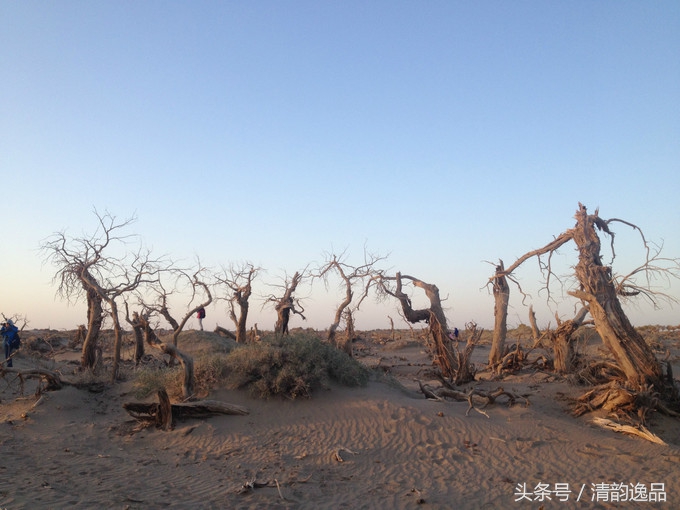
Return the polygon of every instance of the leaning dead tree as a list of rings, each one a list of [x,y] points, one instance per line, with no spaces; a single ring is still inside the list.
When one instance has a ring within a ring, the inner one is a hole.
[[[351,265],[345,262],[343,255],[329,254],[325,263],[315,274],[315,278],[321,278],[328,287],[331,275],[337,276],[340,280],[340,287],[344,292],[343,298],[336,308],[333,321],[329,327],[327,338],[329,342],[352,357],[352,349],[351,338],[337,336],[337,331],[343,318],[347,318],[346,310],[353,312],[357,311],[376,281],[373,277],[378,274],[376,267],[377,263],[387,258],[364,252],[364,263],[359,265]],[[355,293],[358,289],[362,292],[355,301]],[[353,330],[353,324],[348,326]],[[353,317],[350,312],[349,318]]]
[[[624,312],[619,298],[640,295],[647,297],[654,302],[658,296],[651,291],[649,286],[636,284],[635,276],[643,276],[647,285],[654,274],[677,278],[680,262],[676,259],[662,259],[658,251],[654,254],[639,228],[633,224],[616,218],[605,220],[599,217],[598,210],[593,214],[588,214],[586,207],[580,203],[575,216],[576,222],[574,226],[543,247],[524,254],[515,263],[493,278],[510,275],[524,262],[533,257],[548,256],[548,261],[542,265],[548,277],[552,276],[551,255],[566,243],[573,242],[578,250],[578,262],[575,267],[575,274],[580,288],[568,292],[587,306],[599,336],[612,355],[623,377],[625,385],[633,390],[642,392],[654,388],[656,392],[677,398],[677,391],[672,382],[664,378],[663,371],[652,350],[632,325]],[[612,262],[615,258],[614,234],[609,227],[614,223],[620,223],[635,229],[640,235],[648,256],[645,263],[630,274],[622,278],[614,275],[611,265],[603,264],[601,256],[601,244],[598,231],[611,238]]]
[[[227,290],[227,294],[225,298],[229,304],[228,312],[230,317],[234,323],[236,328],[236,343],[246,343],[247,339],[247,320],[249,308],[249,300],[252,294],[252,285],[261,268],[255,266],[251,263],[246,263],[240,266],[231,266],[227,269],[223,269],[223,275],[216,278],[218,284],[223,285]]]
[[[380,292],[398,299],[400,303],[404,318],[412,324],[423,322],[429,323],[430,343],[434,365],[438,367],[443,382],[447,384],[461,384],[474,380],[474,369],[470,364],[470,357],[475,344],[472,344],[464,350],[464,356],[460,353],[448,330],[447,321],[442,305],[438,287],[436,285],[427,283],[417,278],[397,272],[393,278],[381,274],[378,279]],[[414,309],[410,297],[403,289],[403,280],[409,281],[414,287],[422,289],[425,293],[430,303],[430,308]],[[394,281],[394,289],[387,285],[389,281]]]
[[[301,273],[296,271],[292,278],[286,277],[282,286],[284,294],[280,296],[272,295],[266,299],[265,303],[274,303],[277,319],[275,326],[275,334],[278,336],[289,334],[289,323],[291,315],[299,315],[305,321],[304,310],[299,300],[293,298],[298,286],[304,277],[305,271]]]

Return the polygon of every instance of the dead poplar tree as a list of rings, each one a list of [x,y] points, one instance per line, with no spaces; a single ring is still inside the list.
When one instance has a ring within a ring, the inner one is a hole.
[[[313,277],[322,279],[327,287],[331,275],[337,276],[340,280],[340,287],[344,292],[344,297],[336,308],[333,321],[329,327],[327,337],[328,341],[352,357],[352,345],[347,336],[343,338],[337,335],[337,331],[347,310],[357,311],[376,281],[373,277],[378,273],[376,265],[386,258],[364,251],[364,263],[359,265],[351,265],[345,262],[343,255],[329,254],[325,263],[316,273]],[[358,299],[354,300],[355,290],[361,290],[361,294]]]
[[[572,372],[574,367],[575,362],[574,339],[573,335],[583,324],[588,312],[588,308],[584,305],[572,320],[562,321],[556,315],[557,327],[554,332],[550,333],[553,346],[554,362],[554,368],[558,373],[567,374]]]
[[[616,218],[605,220],[600,217],[597,209],[594,214],[588,214],[586,207],[580,203],[575,216],[576,223],[574,227],[561,234],[551,242],[541,248],[529,252],[520,257],[515,263],[500,274],[493,277],[508,276],[529,258],[549,255],[548,263],[543,265],[549,278],[552,274],[550,256],[559,248],[569,242],[574,242],[578,250],[578,262],[575,268],[575,275],[579,283],[579,288],[568,293],[587,305],[597,331],[604,344],[612,354],[630,387],[640,391],[650,385],[662,392],[664,388],[663,371],[653,352],[633,326],[623,311],[619,297],[642,295],[654,301],[659,297],[646,285],[636,284],[635,276],[643,276],[648,284],[652,274],[678,278],[680,263],[677,259],[660,258],[658,250],[654,255],[640,228],[630,223]],[[611,265],[603,264],[601,256],[601,244],[598,231],[611,238],[612,263],[615,257],[614,244],[614,233],[609,229],[612,223],[620,223],[629,226],[639,232],[648,256],[644,264],[625,277],[615,277]]]
[[[143,357],[145,353],[144,342],[144,331],[142,326],[139,321],[133,321],[130,315],[129,310],[128,302],[125,300],[125,318],[127,323],[132,327],[135,339],[135,351],[134,356],[135,364],[139,364]]]
[[[249,300],[252,294],[252,285],[261,268],[255,266],[251,263],[246,263],[239,266],[232,265],[227,269],[223,269],[223,276],[216,277],[217,283],[227,288],[227,294],[225,298],[229,304],[228,314],[234,323],[236,328],[236,343],[246,343],[247,339],[247,320],[249,308]]]
[[[504,271],[504,263],[499,259],[499,263],[496,267],[495,274],[492,285],[494,300],[494,328],[491,348],[488,361],[490,366],[493,367],[499,364],[504,356],[505,342],[507,335],[507,317],[509,302],[510,290]]]
[[[108,313],[112,320],[115,334],[112,377],[115,381],[118,375],[122,335],[117,304],[120,297],[136,290],[140,285],[153,281],[157,274],[159,261],[152,260],[149,251],[145,252],[140,248],[135,254],[127,251],[116,256],[110,253],[121,247],[125,248],[132,235],[118,235],[118,232],[130,225],[134,219],[119,222],[110,213],[100,214],[95,211],[99,226],[91,237],[69,238],[62,232],[55,234],[40,247],[46,254],[46,259],[58,268],[54,278],[59,284],[58,293],[70,300],[78,300],[84,291],[88,306],[88,327],[82,350],[81,365],[85,368],[94,370],[97,364],[98,340],[105,313],[103,303],[108,305]]]
[[[140,297],[139,301],[146,310],[159,314],[170,324],[173,334],[173,345],[177,347],[179,336],[190,319],[202,308],[208,307],[213,301],[211,289],[212,284],[212,276],[209,270],[201,265],[200,261],[197,261],[197,265],[192,269],[169,268],[163,272],[163,278],[159,278],[150,287],[150,293],[155,296],[153,301]],[[182,296],[188,301],[185,312],[178,319],[170,310],[168,299],[175,294]],[[170,280],[169,284],[163,280]]]
[[[305,321],[304,310],[299,300],[295,299],[294,296],[298,286],[304,278],[306,270],[301,273],[296,271],[292,278],[286,277],[282,286],[284,294],[280,296],[272,295],[266,299],[265,304],[270,303],[275,303],[274,307],[277,314],[277,319],[274,332],[278,336],[289,334],[289,323],[291,315],[299,315]]]
[[[438,287],[436,285],[427,283],[417,278],[397,272],[393,278],[381,274],[377,279],[381,292],[397,299],[400,303],[403,315],[406,320],[413,324],[424,322],[428,323],[431,343],[429,346],[432,352],[433,362],[439,369],[442,380],[449,385],[466,383],[474,378],[474,370],[469,368],[469,362],[473,347],[465,350],[465,356],[461,357],[449,333],[446,316],[443,309]],[[403,280],[406,280],[424,291],[430,303],[430,307],[425,309],[414,309],[410,297],[403,291]],[[395,281],[395,287],[391,288],[386,284],[391,281]],[[472,379],[468,379],[471,374]]]
[[[184,370],[183,391],[184,400],[193,398],[194,394],[195,379],[193,358],[179,350],[174,346],[161,341],[156,334],[150,323],[148,314],[140,314],[133,311],[132,322],[142,328],[146,342],[150,346],[159,350],[164,353],[169,355],[180,363]]]
[[[538,343],[541,337],[540,329],[538,327],[535,313],[533,309],[533,305],[529,305],[529,321],[532,332],[532,337],[534,341],[534,346]]]

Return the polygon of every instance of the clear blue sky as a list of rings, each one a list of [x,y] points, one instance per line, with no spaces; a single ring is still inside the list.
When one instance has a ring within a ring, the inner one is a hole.
[[[488,328],[493,322],[493,299],[483,288],[494,267],[485,262],[503,259],[507,265],[571,227],[579,200],[604,218],[620,217],[641,226],[649,240],[662,244],[667,257],[680,257],[680,3],[673,1],[637,2],[449,1],[200,1],[0,2],[0,175],[3,187],[0,312],[28,315],[31,327],[71,328],[86,321],[84,305],[70,306],[55,298],[51,268],[37,249],[45,238],[60,230],[76,237],[95,230],[93,209],[139,220],[131,227],[155,252],[190,261],[197,255],[210,267],[250,261],[265,268],[253,298],[253,322],[271,328],[274,312],[259,313],[259,299],[282,274],[321,262],[325,251],[347,252],[347,262],[360,262],[364,248],[390,256],[383,266],[439,285],[451,323],[460,326],[471,319]],[[555,290],[558,304],[547,308],[536,261],[530,261],[517,275],[532,294],[540,325],[572,315],[574,304]],[[323,328],[330,324],[339,293],[317,285],[306,290],[309,326]],[[637,234],[619,224],[615,270],[624,273],[643,261]],[[679,324],[678,305],[655,312],[646,306],[626,308],[636,324]],[[356,317],[360,328],[386,327],[388,314],[396,318],[395,303],[380,307],[368,306]],[[526,322],[527,312],[513,288],[510,323]],[[222,305],[209,311],[207,324],[229,325]],[[559,252],[565,268],[576,262],[571,244]],[[665,292],[680,297],[680,282],[658,283]]]

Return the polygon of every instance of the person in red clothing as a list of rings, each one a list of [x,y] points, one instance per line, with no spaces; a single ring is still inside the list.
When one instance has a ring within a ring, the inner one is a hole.
[[[203,331],[203,322],[202,322],[206,315],[205,309],[202,307],[198,310],[197,314],[197,318],[199,323],[200,330]]]

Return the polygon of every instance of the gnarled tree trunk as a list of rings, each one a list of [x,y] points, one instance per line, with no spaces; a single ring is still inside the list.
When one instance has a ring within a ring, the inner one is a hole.
[[[597,214],[591,215],[587,214],[586,207],[579,203],[579,209],[576,214],[577,223],[571,233],[579,251],[579,261],[576,267],[576,275],[581,285],[581,289],[569,293],[589,304],[589,309],[597,331],[606,346],[614,356],[620,369],[624,372],[628,383],[635,388],[640,389],[651,383],[661,390],[663,383],[663,373],[654,353],[641,336],[633,327],[622,309],[613,280],[611,267],[602,265],[600,254],[600,241],[595,228],[612,235],[607,224]]]
[[[588,307],[582,307],[574,319],[560,323],[558,318],[558,326],[554,333],[551,334],[553,344],[554,362],[555,371],[564,374],[570,373],[573,371],[575,360],[574,344],[573,333],[582,325],[585,318],[588,313]]]
[[[292,278],[289,285],[285,289],[284,295],[279,299],[275,307],[277,314],[277,320],[275,326],[275,335],[287,335],[289,332],[289,323],[291,313],[295,313],[300,314],[304,321],[305,318],[303,314],[295,308],[295,301],[293,296],[302,278],[302,274],[296,272]]]
[[[411,276],[402,275],[398,272],[395,278],[395,291],[390,291],[383,283],[382,287],[385,292],[399,300],[405,319],[413,324],[424,321],[428,322],[430,329],[432,355],[434,364],[439,368],[442,379],[448,384],[460,384],[474,379],[474,373],[466,363],[475,345],[466,346],[465,357],[461,358],[449,335],[446,317],[444,313],[438,287],[433,284],[429,284]],[[417,287],[424,291],[430,302],[430,309],[413,310],[410,297],[402,289],[402,279],[408,279]],[[465,359],[466,366],[461,366],[461,359]],[[383,279],[392,279],[384,276]]]
[[[86,292],[88,308],[87,314],[88,322],[87,332],[82,346],[81,363],[82,368],[94,370],[97,364],[97,359],[98,340],[104,317],[104,313],[102,305],[102,299],[95,290],[83,284]]]
[[[494,329],[491,349],[489,355],[489,365],[493,367],[499,364],[503,358],[505,342],[507,334],[507,313],[509,301],[510,290],[504,272],[504,265],[502,259],[496,267],[495,279],[493,279],[494,311]]]

